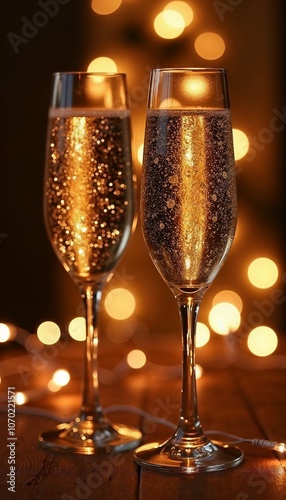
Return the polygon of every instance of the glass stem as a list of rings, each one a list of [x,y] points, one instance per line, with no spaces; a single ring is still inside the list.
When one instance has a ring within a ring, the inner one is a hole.
[[[189,296],[178,298],[179,309],[182,329],[182,349],[183,353],[182,362],[182,381],[181,404],[179,424],[176,434],[179,440],[186,438],[193,441],[194,446],[205,443],[207,439],[204,435],[201,426],[198,413],[196,377],[195,352],[195,343],[197,318],[201,300]]]
[[[99,400],[98,366],[97,360],[98,358],[98,329],[97,322],[98,312],[102,291],[100,287],[96,290],[94,290],[93,286],[89,285],[81,289],[81,295],[84,304],[86,317],[86,338],[85,345],[84,368],[82,387],[82,404],[80,414],[80,420],[89,421],[100,424],[105,420]]]

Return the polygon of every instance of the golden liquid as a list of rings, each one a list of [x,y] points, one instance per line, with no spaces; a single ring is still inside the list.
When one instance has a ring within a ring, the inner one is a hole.
[[[144,236],[152,258],[160,273],[171,287],[190,289],[208,285],[214,278],[222,265],[234,237],[237,213],[235,171],[233,153],[231,120],[229,111],[225,110],[194,111],[158,110],[148,112],[146,127],[142,184],[142,222]]]
[[[130,143],[130,127],[128,112],[77,112],[64,110],[50,118],[46,167],[45,200],[45,213],[47,229],[56,252],[67,271],[71,273],[75,280],[91,282],[97,279],[101,274],[110,272],[123,252],[130,236],[134,213],[133,196],[133,184]]]

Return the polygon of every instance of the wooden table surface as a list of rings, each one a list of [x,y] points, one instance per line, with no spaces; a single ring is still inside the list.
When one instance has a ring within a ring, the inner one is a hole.
[[[14,498],[21,500],[75,500],[95,499],[150,500],[154,499],[271,500],[286,499],[286,456],[242,442],[239,446],[246,452],[244,462],[235,468],[223,472],[182,475],[156,472],[138,467],[134,462],[132,451],[108,455],[85,456],[53,453],[41,449],[38,444],[38,434],[56,424],[54,414],[60,415],[63,419],[77,412],[80,404],[81,348],[73,341],[61,347],[48,348],[39,354],[29,354],[18,349],[2,348],[1,373],[1,407],[0,420],[1,446],[0,450],[1,466],[0,498],[4,500]],[[238,356],[229,355],[223,345],[217,345],[223,339],[218,339],[204,350],[198,350],[197,361],[203,366],[204,372],[198,383],[199,412],[205,432],[216,430],[234,434],[247,438],[260,438],[278,442],[286,440],[286,358],[282,352],[261,360],[245,353]],[[135,346],[131,343],[115,344],[105,339],[101,341],[100,358],[100,379],[101,401],[110,420],[141,428],[144,435],[144,442],[165,440],[169,437],[178,419],[180,398],[180,338],[157,339]],[[16,407],[16,445],[15,449],[16,475],[15,493],[9,491],[7,481],[9,450],[7,446],[7,387],[15,387],[17,391],[27,391],[30,400],[24,405]],[[71,382],[56,393],[47,391],[47,383],[55,369],[66,367],[72,375]],[[143,348],[147,355],[147,364],[139,370],[133,370],[126,365],[125,356],[133,348]],[[220,437],[226,442],[228,437]]]

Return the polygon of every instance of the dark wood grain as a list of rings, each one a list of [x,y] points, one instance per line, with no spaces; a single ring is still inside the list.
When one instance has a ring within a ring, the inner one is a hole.
[[[1,440],[0,457],[1,462],[0,483],[0,498],[5,500],[13,497],[20,500],[79,500],[83,499],[124,500],[176,499],[215,500],[284,500],[286,496],[286,460],[273,451],[256,447],[246,443],[239,445],[245,451],[245,460],[240,466],[224,472],[183,475],[161,473],[139,468],[134,462],[132,451],[117,454],[92,456],[74,456],[70,454],[57,454],[41,449],[38,444],[38,434],[55,424],[54,420],[45,416],[25,413],[21,406],[16,409],[16,463],[16,494],[7,491],[8,456],[7,441],[7,403],[2,402],[0,417]],[[246,437],[282,441],[286,439],[286,369],[276,368],[245,370],[226,363],[224,367],[214,369],[206,363],[204,375],[198,382],[199,410],[204,431],[218,430]],[[180,369],[177,363],[180,346],[171,343],[162,345],[155,342],[148,349],[150,363],[139,371],[130,371],[122,364],[121,375],[105,377],[101,387],[102,401],[112,421],[118,421],[141,428],[145,442],[168,439],[178,418],[180,399]],[[79,380],[73,380],[70,385],[54,395],[48,394],[29,403],[26,408],[33,406],[39,411],[52,410],[64,416],[76,413],[80,401],[79,392]],[[102,370],[110,370],[124,358],[125,346],[118,346],[108,357]],[[10,383],[20,386],[19,376],[10,370],[6,379],[2,381],[3,396]],[[73,359],[78,360],[73,346],[61,354],[61,358],[52,362],[60,361],[64,366]],[[30,379],[39,389],[47,377],[47,373],[39,371]],[[108,354],[111,346],[103,344],[102,349],[108,348]],[[157,418],[163,419],[164,423],[157,422]]]

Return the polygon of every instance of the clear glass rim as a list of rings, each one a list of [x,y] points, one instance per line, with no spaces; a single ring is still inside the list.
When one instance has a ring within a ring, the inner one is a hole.
[[[60,71],[52,73],[53,76],[59,76],[68,75],[75,76],[79,75],[86,76],[113,76],[115,77],[119,76],[126,77],[126,73],[116,72],[94,72],[76,71]]]
[[[155,72],[162,73],[166,72],[167,73],[173,73],[188,72],[192,72],[197,73],[195,72],[208,73],[225,73],[228,71],[224,68],[219,68],[201,67],[178,67],[174,68],[170,67],[165,67],[167,68],[155,68],[151,70],[151,72]]]

